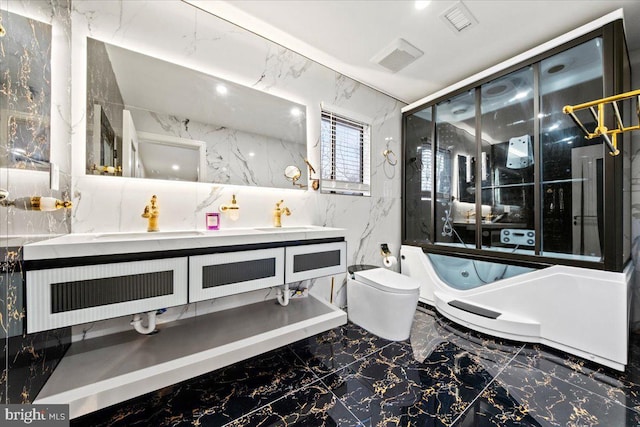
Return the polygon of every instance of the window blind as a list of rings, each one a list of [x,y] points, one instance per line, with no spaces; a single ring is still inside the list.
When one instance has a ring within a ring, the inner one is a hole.
[[[321,114],[321,169],[323,189],[331,191],[350,192],[369,195],[370,189],[370,126],[330,112],[323,110]]]

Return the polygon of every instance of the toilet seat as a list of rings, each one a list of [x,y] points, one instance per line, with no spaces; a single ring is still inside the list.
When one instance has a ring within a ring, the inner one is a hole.
[[[395,293],[398,294],[410,294],[419,292],[420,287],[420,283],[416,280],[407,276],[382,268],[377,268],[373,269],[360,271],[354,273],[354,279],[363,283],[371,286],[382,291]]]

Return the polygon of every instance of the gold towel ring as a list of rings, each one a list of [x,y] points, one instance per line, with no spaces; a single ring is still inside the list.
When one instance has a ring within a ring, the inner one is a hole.
[[[395,166],[397,163],[397,157],[393,151],[389,149],[386,149],[383,153],[384,156],[386,160],[391,166]]]

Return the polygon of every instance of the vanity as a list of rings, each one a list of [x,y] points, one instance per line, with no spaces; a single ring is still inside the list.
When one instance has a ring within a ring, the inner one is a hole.
[[[212,231],[171,231],[152,233],[71,234],[24,246],[25,281],[27,300],[27,331],[31,333],[204,301],[346,272],[346,244],[343,229],[311,226],[243,228]],[[310,296],[291,299],[285,307],[273,299],[163,324],[158,334],[142,335],[132,330],[74,343],[33,403],[70,405],[70,413],[73,418],[199,375],[288,344],[346,323],[346,313],[325,301]]]

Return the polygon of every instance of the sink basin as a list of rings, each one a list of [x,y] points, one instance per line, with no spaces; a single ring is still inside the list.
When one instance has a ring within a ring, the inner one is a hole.
[[[192,237],[201,236],[205,234],[201,231],[191,230],[189,231],[171,231],[149,232],[128,232],[110,233],[100,234],[94,237],[95,240],[142,240],[146,239],[169,238]]]
[[[283,232],[288,231],[307,231],[315,229],[313,228],[315,227],[305,226],[293,226],[289,227],[259,227],[254,229],[258,231],[270,232],[279,231]]]

